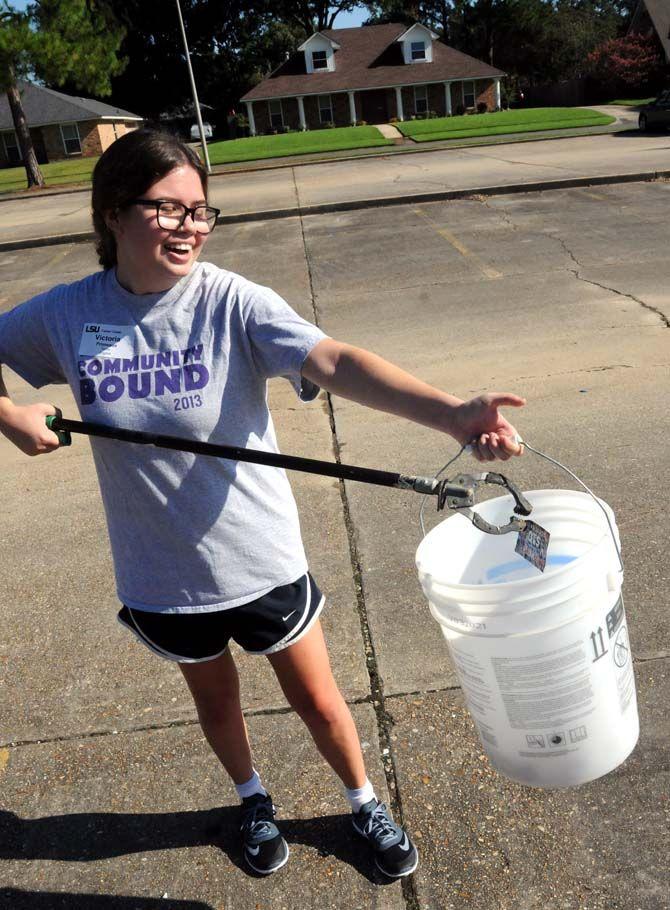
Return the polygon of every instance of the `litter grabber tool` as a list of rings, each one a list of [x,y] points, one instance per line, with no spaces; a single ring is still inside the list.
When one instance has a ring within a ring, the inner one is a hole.
[[[411,475],[262,451],[241,447],[223,445],[108,426],[93,422],[77,421],[63,418],[61,410],[56,409],[57,413],[46,418],[46,425],[58,435],[61,446],[71,445],[71,434],[75,433],[133,443],[270,466],[413,491],[421,494],[436,496],[438,512],[444,509],[459,510],[481,531],[491,534],[502,534],[525,529],[526,521],[523,517],[531,513],[531,504],[510,480],[499,473],[461,474],[453,480]],[[505,524],[498,526],[486,521],[474,511],[476,490],[483,482],[504,487],[513,496],[515,515]]]

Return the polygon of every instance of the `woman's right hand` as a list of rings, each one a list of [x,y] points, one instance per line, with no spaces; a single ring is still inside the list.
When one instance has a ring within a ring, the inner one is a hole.
[[[59,448],[59,437],[46,426],[46,416],[56,415],[56,409],[53,405],[42,403],[24,406],[15,405],[7,399],[2,399],[0,406],[0,432],[4,435],[25,454],[31,456],[50,453]]]

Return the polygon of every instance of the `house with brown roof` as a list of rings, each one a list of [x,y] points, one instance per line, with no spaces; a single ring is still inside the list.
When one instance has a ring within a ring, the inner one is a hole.
[[[18,85],[23,109],[27,120],[37,159],[39,164],[75,157],[99,156],[117,138],[129,131],[143,125],[143,119],[135,114],[95,100],[68,95],[30,82],[19,81]],[[14,167],[21,164],[21,154],[7,97],[0,94],[0,167]]]
[[[477,109],[496,110],[500,108],[500,80],[505,74],[496,68],[447,46],[433,31],[420,23],[411,26],[390,24],[316,32],[271,74],[243,96],[252,134],[289,129],[315,129],[329,125],[346,126],[362,121],[373,124],[424,116],[431,111],[442,117]]]

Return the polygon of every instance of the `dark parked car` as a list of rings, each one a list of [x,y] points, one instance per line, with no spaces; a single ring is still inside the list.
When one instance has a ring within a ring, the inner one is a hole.
[[[654,102],[645,106],[641,111],[639,115],[639,126],[640,130],[650,130],[667,128],[670,124],[670,89],[665,89]]]

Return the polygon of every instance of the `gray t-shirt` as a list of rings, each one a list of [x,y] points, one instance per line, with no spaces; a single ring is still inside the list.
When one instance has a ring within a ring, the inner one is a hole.
[[[67,382],[73,390],[83,419],[120,427],[275,452],[279,451],[267,403],[267,378],[288,377],[302,400],[312,400],[320,390],[301,376],[302,364],[314,345],[327,336],[300,317],[276,293],[208,263],[198,263],[170,291],[136,296],[120,286],[113,269],[96,273],[72,284],[55,287],[0,317],[0,359],[34,387]],[[99,438],[90,438],[107,519],[120,601],[133,608],[172,613],[209,611],[236,607],[301,576],[307,569],[296,506],[285,472],[280,469]]]

